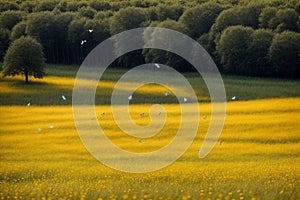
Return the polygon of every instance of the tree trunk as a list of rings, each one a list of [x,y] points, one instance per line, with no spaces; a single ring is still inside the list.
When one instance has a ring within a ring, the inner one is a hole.
[[[25,83],[28,83],[29,82],[28,77],[28,71],[25,71],[24,75],[25,73]]]

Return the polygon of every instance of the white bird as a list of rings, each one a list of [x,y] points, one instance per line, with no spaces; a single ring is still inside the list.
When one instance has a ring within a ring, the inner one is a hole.
[[[168,96],[168,92],[166,90],[164,93],[165,96]]]
[[[63,95],[61,96],[64,101],[66,100],[66,97]]]
[[[31,104],[29,101],[27,105],[29,107]]]
[[[128,98],[128,100],[132,100],[132,96],[131,94]]]
[[[235,100],[236,98],[236,96],[234,96],[230,99]]]
[[[155,62],[155,66],[157,67],[158,70],[160,67],[160,65],[156,63]]]
[[[101,117],[104,117],[105,115],[104,111],[102,114],[101,112]]]
[[[185,98],[183,98],[184,102],[187,102],[187,98],[183,97]]]
[[[39,133],[42,129],[43,128],[38,127],[38,131]]]
[[[146,114],[142,113],[140,115],[141,117],[145,117],[143,116]]]
[[[87,30],[91,33],[93,32],[93,29],[91,29]]]
[[[54,126],[52,125],[50,125],[50,129],[54,128]]]
[[[139,139],[139,142],[142,143],[144,141],[141,139]]]
[[[82,40],[80,44],[82,45],[87,42],[86,40]]]

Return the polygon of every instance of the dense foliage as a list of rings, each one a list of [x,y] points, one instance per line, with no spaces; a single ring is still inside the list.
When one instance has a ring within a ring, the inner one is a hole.
[[[48,63],[73,64],[80,64],[88,53],[102,41],[119,32],[137,27],[154,26],[165,27],[183,32],[199,42],[211,55],[222,73],[226,73],[255,76],[292,77],[300,78],[300,44],[299,40],[300,34],[300,3],[296,0],[264,0],[260,1],[242,0],[164,0],[115,0],[111,1],[105,0],[80,1],[62,0],[44,0],[40,1],[26,0],[10,1],[0,0],[0,61],[3,60],[6,51],[11,43],[22,36],[30,36],[35,38],[42,44],[44,53]],[[194,69],[186,61],[173,54],[150,49],[132,52],[121,57],[111,65],[122,67],[130,67],[147,62],[163,62],[183,71],[190,71]]]
[[[45,64],[44,61],[44,57],[41,44],[37,42],[33,37],[27,36],[25,37],[23,36],[13,42],[8,49],[6,54],[4,58],[3,69],[3,76],[13,76],[21,74],[25,75],[25,82],[28,83],[29,81],[29,76],[33,76],[36,78],[42,78],[44,75],[44,68]]]

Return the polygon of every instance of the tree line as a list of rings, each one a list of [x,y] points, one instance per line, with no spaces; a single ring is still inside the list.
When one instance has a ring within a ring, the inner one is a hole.
[[[200,43],[210,54],[222,73],[251,76],[262,76],[292,78],[300,78],[300,2],[296,0],[264,0],[260,1],[242,0],[179,0],[175,1],[167,0],[118,0],[113,1],[99,0],[87,1],[83,0],[71,1],[64,0],[20,1],[6,1],[0,0],[0,60],[2,61],[7,49],[14,41],[23,36],[31,36],[42,44],[44,54],[48,63],[71,64],[80,64],[89,52],[102,41],[117,33],[133,28],[150,26],[163,27],[179,31],[188,35]],[[134,51],[122,56],[111,65],[113,66],[130,68],[148,62],[158,62],[166,64],[182,71],[194,71],[193,67],[185,60],[174,54],[154,49],[146,49]]]

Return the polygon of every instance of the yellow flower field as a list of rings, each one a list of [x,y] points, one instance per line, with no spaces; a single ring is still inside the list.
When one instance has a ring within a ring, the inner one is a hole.
[[[141,174],[133,174],[117,171],[102,164],[94,158],[84,147],[76,131],[71,105],[51,106],[1,106],[0,147],[0,199],[7,199],[242,199],[300,199],[300,134],[300,98],[278,98],[262,100],[236,101],[227,103],[227,113],[225,125],[219,141],[209,155],[203,159],[198,159],[198,152],[210,121],[210,103],[200,103],[201,116],[198,133],[193,143],[185,154],[174,163],[167,167],[154,172]],[[105,116],[98,119],[106,134],[115,144],[125,149],[135,152],[149,152],[167,144],[173,137],[177,130],[180,114],[175,104],[164,105],[169,114],[165,126],[162,131],[155,136],[140,143],[137,138],[131,138],[120,131],[113,120],[110,106],[96,106],[97,115],[105,111]],[[147,111],[150,105],[131,105],[130,109],[133,119],[137,124],[146,125],[150,121]],[[143,118],[138,117],[141,110],[146,111]],[[207,115],[207,119],[202,118]]]

